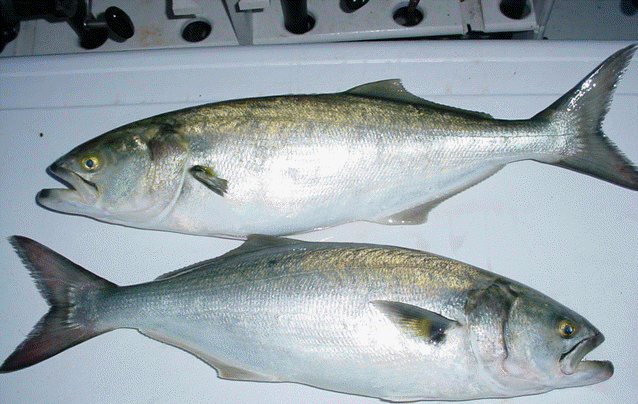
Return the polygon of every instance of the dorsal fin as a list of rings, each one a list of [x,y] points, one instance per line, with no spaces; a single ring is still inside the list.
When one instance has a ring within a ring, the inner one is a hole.
[[[164,274],[159,276],[154,280],[163,280],[182,275],[195,269],[199,268],[204,264],[213,266],[215,261],[222,261],[231,258],[269,248],[281,246],[297,244],[301,246],[307,243],[300,240],[265,235],[253,234],[254,235],[249,235],[244,243],[238,247],[214,259],[204,261],[173,271]]]
[[[346,91],[347,94],[356,95],[373,98],[385,99],[387,100],[414,104],[429,103],[429,102],[412,94],[406,90],[399,79],[389,79],[360,85]]]
[[[302,241],[294,239],[258,234],[250,234],[243,244],[236,248],[219,257],[225,259],[244,254],[255,252],[263,249],[282,246],[306,243]]]
[[[412,94],[406,90],[399,79],[390,79],[364,84],[353,88],[345,92],[345,94],[367,97],[408,104],[420,105],[432,108],[441,109],[451,112],[473,115],[478,118],[487,119],[494,119],[490,114],[462,109],[436,103],[423,99]]]
[[[204,264],[208,263],[213,260],[205,260],[179,269],[168,272],[157,277],[154,281],[164,280],[178,276],[191,271],[200,267]]]

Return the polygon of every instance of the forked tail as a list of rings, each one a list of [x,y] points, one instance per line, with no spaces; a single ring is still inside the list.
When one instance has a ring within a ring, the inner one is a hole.
[[[634,44],[616,52],[596,68],[577,85],[546,109],[531,119],[557,124],[566,130],[575,130],[577,141],[573,151],[554,164],[599,178],[630,189],[638,190],[638,171],[635,165],[624,156],[619,150],[605,135],[602,130],[602,122],[608,110],[614,90],[637,48],[638,44]]]
[[[8,372],[18,370],[35,364],[95,336],[107,331],[106,329],[96,329],[95,322],[91,317],[88,305],[92,292],[117,287],[116,285],[88,271],[46,247],[30,239],[19,236],[11,236],[9,240],[31,274],[41,294],[50,306],[50,310],[36,325],[27,337],[5,361],[0,368],[0,372]]]

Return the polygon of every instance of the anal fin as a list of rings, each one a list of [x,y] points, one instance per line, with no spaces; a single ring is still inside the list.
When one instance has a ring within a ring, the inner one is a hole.
[[[416,225],[425,223],[427,219],[429,212],[451,197],[481,182],[494,174],[504,167],[504,165],[497,165],[484,170],[479,176],[470,178],[454,188],[447,193],[423,204],[415,206],[379,219],[372,220],[377,223],[387,225]]]
[[[380,224],[393,225],[416,225],[425,223],[429,212],[449,197],[446,197],[432,201],[426,203],[391,215],[375,221]]]
[[[217,370],[218,377],[224,379],[246,381],[273,382],[280,382],[283,381],[273,376],[260,374],[249,370],[227,364],[211,355],[203,351],[198,347],[187,344],[183,341],[171,337],[158,331],[157,330],[139,330],[140,333],[150,338],[181,349],[192,354]]]

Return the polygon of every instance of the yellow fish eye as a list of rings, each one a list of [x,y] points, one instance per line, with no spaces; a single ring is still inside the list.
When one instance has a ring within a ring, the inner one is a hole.
[[[100,161],[99,157],[93,154],[89,154],[89,155],[84,156],[81,161],[82,168],[86,171],[89,172],[93,172],[97,170],[100,166]]]
[[[558,325],[558,330],[561,337],[567,339],[571,338],[575,335],[578,330],[577,325],[572,322],[568,320],[561,320]]]

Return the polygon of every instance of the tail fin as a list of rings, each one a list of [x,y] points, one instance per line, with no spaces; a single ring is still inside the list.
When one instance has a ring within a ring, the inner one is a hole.
[[[116,285],[88,271],[46,247],[30,239],[19,236],[13,236],[8,239],[31,274],[41,294],[50,306],[49,312],[41,318],[27,337],[5,361],[0,368],[0,372],[8,372],[18,370],[35,364],[108,330],[95,330],[91,321],[86,314],[86,309],[83,305],[87,292],[108,288],[116,287]]]
[[[638,190],[638,170],[602,132],[602,121],[608,111],[613,92],[620,78],[624,72],[637,48],[638,44],[634,44],[616,52],[601,64],[572,89],[546,109],[531,119],[546,122],[560,122],[562,126],[568,130],[575,130],[578,143],[575,148],[575,153],[566,156],[561,160],[553,164],[587,174],[633,190]]]

